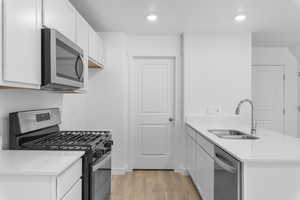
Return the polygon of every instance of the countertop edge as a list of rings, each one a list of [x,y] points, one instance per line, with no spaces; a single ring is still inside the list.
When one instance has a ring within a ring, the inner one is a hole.
[[[0,176],[58,176],[64,172],[68,169],[80,159],[82,158],[82,156],[86,153],[83,151],[74,151],[74,157],[73,161],[72,161],[67,165],[66,165],[60,169],[56,171],[50,171],[46,172],[41,170],[40,172],[39,170],[33,171],[27,171],[18,172],[4,171],[0,171]],[[7,150],[8,151],[14,151],[12,150]],[[6,150],[2,150],[2,151],[6,151]]]
[[[231,151],[227,148],[224,148],[224,147],[205,135],[206,134],[200,133],[204,130],[200,130],[192,125],[194,124],[186,119],[185,124],[194,130],[210,142],[222,149],[226,152],[233,156],[234,158],[238,160],[244,164],[258,165],[262,164],[267,165],[289,165],[287,166],[294,165],[300,165],[300,159],[244,159],[239,156]]]

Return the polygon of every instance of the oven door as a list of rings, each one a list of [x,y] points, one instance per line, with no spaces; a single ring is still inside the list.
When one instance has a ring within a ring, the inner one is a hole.
[[[58,90],[67,88],[74,89],[82,88],[84,80],[84,69],[83,50],[70,40],[63,35],[57,31],[53,29],[43,29],[43,86],[47,89],[56,89]]]
[[[92,200],[108,200],[110,199],[111,189],[111,152],[109,152],[105,156],[94,163],[92,167]]]

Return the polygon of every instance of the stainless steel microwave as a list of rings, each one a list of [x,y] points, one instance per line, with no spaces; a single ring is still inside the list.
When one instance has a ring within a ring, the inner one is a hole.
[[[83,50],[77,45],[62,34],[54,29],[42,29],[42,83],[41,87],[46,90],[61,91],[71,91],[82,88],[84,83],[84,71]]]

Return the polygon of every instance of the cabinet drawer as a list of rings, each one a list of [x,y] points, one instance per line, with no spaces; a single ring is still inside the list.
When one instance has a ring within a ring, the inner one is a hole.
[[[196,140],[199,145],[208,153],[209,153],[212,157],[214,153],[214,144],[213,144],[204,137],[201,135],[202,134],[197,132],[196,134],[197,134]]]
[[[82,200],[82,183],[81,178],[71,189],[64,197],[62,200]]]
[[[61,199],[66,193],[68,191],[69,191],[72,186],[81,178],[82,174],[82,159],[79,160],[69,168],[57,177],[57,199]]]

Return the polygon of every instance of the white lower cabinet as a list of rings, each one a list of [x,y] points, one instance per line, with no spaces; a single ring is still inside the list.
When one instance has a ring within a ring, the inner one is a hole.
[[[60,175],[56,178],[57,186],[57,199],[61,199],[74,184],[75,183],[79,180],[82,174],[82,161],[78,161],[67,170],[65,171]]]
[[[63,200],[81,200],[82,198],[82,182],[80,179],[71,189],[64,197]]]
[[[82,200],[82,183],[81,179],[82,173],[82,158],[75,163],[67,169],[61,173],[57,175],[47,174],[39,174],[39,172],[30,174],[23,175],[5,174],[0,175],[0,199],[3,200],[68,200]]]
[[[199,191],[201,194],[203,199],[206,200],[214,200],[213,196],[214,192],[213,190],[214,178],[214,160],[199,146],[201,145],[197,145],[198,149],[198,154],[197,161],[198,159],[198,164],[197,168],[199,172],[199,178],[198,176],[199,182],[197,183]]]
[[[187,145],[187,162],[186,164],[188,172],[191,177],[201,196],[203,200],[214,200],[214,161],[210,154],[214,146],[213,144],[206,140],[202,137],[198,137],[199,133],[198,133],[190,127],[186,126],[186,135],[187,139],[186,143]]]

